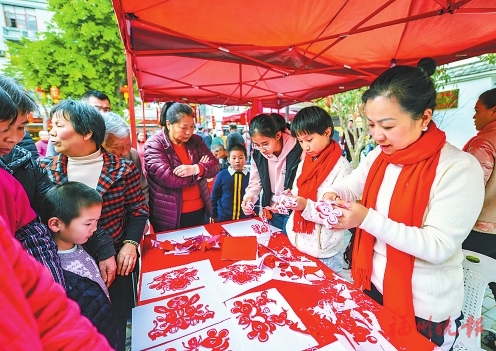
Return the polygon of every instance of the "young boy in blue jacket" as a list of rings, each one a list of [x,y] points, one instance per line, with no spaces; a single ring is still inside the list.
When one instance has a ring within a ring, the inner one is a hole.
[[[249,181],[249,172],[245,167],[247,160],[247,153],[245,147],[239,144],[234,144],[228,151],[228,159],[230,166],[226,169],[221,170],[218,174],[215,181],[211,196],[212,208],[212,215],[209,222],[217,222],[235,220],[249,217],[244,214],[241,208],[241,203],[247,186]]]

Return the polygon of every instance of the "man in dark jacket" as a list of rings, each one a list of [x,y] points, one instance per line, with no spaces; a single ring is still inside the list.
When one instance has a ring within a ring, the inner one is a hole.
[[[226,146],[227,151],[229,151],[231,147],[235,144],[239,144],[245,146],[245,141],[242,135],[238,132],[236,123],[233,123],[229,125],[229,134],[227,135]]]

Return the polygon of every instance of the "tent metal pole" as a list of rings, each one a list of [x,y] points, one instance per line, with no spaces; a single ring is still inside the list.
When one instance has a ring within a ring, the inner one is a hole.
[[[137,137],[136,120],[134,98],[134,93],[132,63],[132,56],[130,52],[126,49],[126,59],[127,81],[129,100],[128,107],[129,113],[131,132],[131,136],[132,146],[137,149]],[[144,120],[144,115],[143,118]]]

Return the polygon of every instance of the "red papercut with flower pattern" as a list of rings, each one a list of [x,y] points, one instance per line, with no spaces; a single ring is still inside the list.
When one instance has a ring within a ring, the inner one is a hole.
[[[201,322],[203,323],[208,319],[214,318],[216,312],[208,310],[208,305],[204,306],[203,304],[197,303],[200,299],[199,294],[195,294],[189,298],[186,296],[180,296],[172,298],[167,302],[167,306],[156,306],[153,311],[159,314],[152,323],[156,326],[148,333],[148,335],[152,341],[160,337],[165,337],[170,334],[173,334],[179,331],[180,329],[185,330],[191,326],[195,326]]]
[[[210,329],[207,333],[207,337],[203,340],[202,336],[190,338],[187,343],[183,342],[182,344],[184,348],[182,351],[198,351],[204,349],[214,351],[228,351],[229,345],[229,331],[226,329],[220,330],[218,333],[216,329]],[[175,348],[169,348],[164,351],[179,351]]]
[[[256,281],[258,281],[260,277],[265,273],[261,270],[255,265],[240,264],[236,265],[229,266],[227,271],[222,272],[218,273],[220,277],[225,279],[224,283],[231,281],[240,285]]]
[[[259,342],[265,342],[269,340],[269,334],[272,334],[276,330],[277,326],[287,326],[292,330],[298,331],[307,334],[308,332],[299,328],[295,322],[287,319],[287,310],[282,309],[281,314],[271,314],[269,304],[273,304],[277,305],[277,301],[269,298],[267,291],[263,291],[255,300],[251,299],[244,299],[241,301],[235,301],[230,311],[235,315],[239,325],[246,326],[242,329],[251,329],[246,336],[250,339],[258,338]]]
[[[198,273],[198,269],[185,267],[179,269],[173,270],[160,275],[154,278],[150,284],[149,282],[149,288],[152,289],[161,290],[162,288],[161,294],[163,294],[167,291],[172,291],[183,290],[191,284],[195,280],[199,280]]]

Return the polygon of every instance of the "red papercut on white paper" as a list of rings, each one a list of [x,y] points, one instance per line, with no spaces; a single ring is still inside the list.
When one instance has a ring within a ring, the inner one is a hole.
[[[219,282],[217,285],[218,289],[218,293],[217,295],[221,301],[225,301],[250,289],[265,283],[271,279],[272,275],[272,270],[265,268],[260,268],[256,261],[239,261],[231,265],[216,271],[217,278]]]
[[[322,270],[318,268],[317,264],[313,262],[290,262],[288,263],[278,262],[273,270],[272,278],[275,280],[285,281],[309,285],[325,280],[326,276]]]
[[[325,281],[327,284],[322,287],[320,291],[324,296],[315,306],[307,310],[313,315],[320,318],[320,329],[338,330],[337,338],[342,340],[344,345],[345,339],[353,350],[390,351],[394,351],[397,349],[384,337],[384,333],[375,315],[376,307],[371,302],[357,296],[359,292],[352,288],[348,288],[348,283],[342,282],[338,279]]]
[[[133,322],[132,335],[132,350],[140,350],[161,344],[169,340],[176,339],[191,333],[195,332],[213,325],[229,318],[229,316],[224,306],[204,289],[200,289],[153,303],[137,307],[133,309]]]
[[[209,328],[204,329],[200,331],[172,341],[151,350],[172,351],[240,351],[242,348],[239,343],[238,339],[233,330],[233,325],[230,320],[226,320]]]
[[[225,303],[232,315],[233,324],[236,324],[236,332],[240,337],[240,341],[244,349],[249,350],[302,350],[317,344],[314,338],[310,335],[298,316],[294,312],[288,303],[276,289],[272,288],[265,291],[247,294],[230,300]]]
[[[264,274],[263,270],[258,269],[257,265],[253,264],[238,264],[230,266],[230,269],[217,273],[221,278],[225,279],[224,283],[231,281],[236,284],[243,285],[252,282],[259,281],[260,277]]]
[[[215,280],[214,272],[209,260],[204,260],[189,264],[161,270],[144,273],[142,276],[140,302],[159,297],[165,297],[182,292],[213,284]]]
[[[230,235],[235,236],[257,236],[255,237],[264,236],[270,236],[271,232],[274,233],[282,231],[275,227],[255,219],[251,220],[245,220],[227,224],[223,224],[222,226]]]

